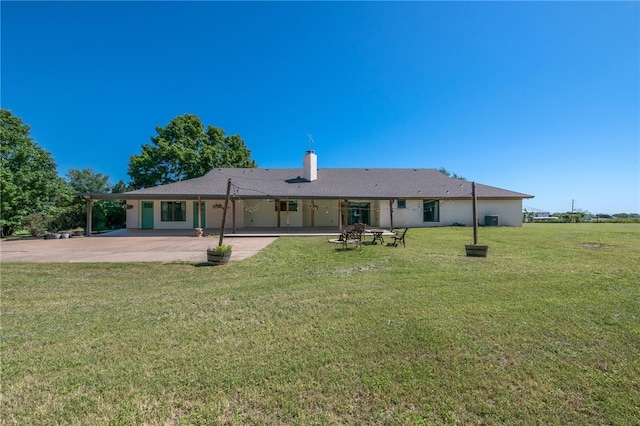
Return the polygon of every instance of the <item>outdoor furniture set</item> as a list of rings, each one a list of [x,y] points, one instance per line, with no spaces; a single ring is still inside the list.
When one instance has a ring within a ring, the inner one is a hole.
[[[371,244],[377,244],[378,240],[382,244],[384,244],[384,236],[390,237],[394,240],[386,245],[396,247],[400,242],[405,247],[405,236],[408,228],[398,231],[388,231],[381,229],[365,229],[365,224],[358,223],[351,229],[342,231],[338,239],[330,239],[328,242],[342,245],[345,249],[350,245],[358,247],[362,247],[363,237],[368,235],[372,236]]]

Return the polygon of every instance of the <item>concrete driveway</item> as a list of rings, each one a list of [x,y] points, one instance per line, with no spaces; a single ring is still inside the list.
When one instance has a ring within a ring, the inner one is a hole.
[[[6,240],[0,241],[0,262],[57,262],[70,263],[85,262],[89,263],[102,262],[173,262],[177,261],[198,263],[207,261],[206,251],[207,247],[215,247],[218,243],[218,238],[198,237],[180,235],[144,234],[140,235],[118,231],[97,236],[47,240],[39,239]],[[277,237],[233,237],[224,237],[224,244],[229,244],[233,246],[231,261],[236,261],[250,257],[277,239]]]

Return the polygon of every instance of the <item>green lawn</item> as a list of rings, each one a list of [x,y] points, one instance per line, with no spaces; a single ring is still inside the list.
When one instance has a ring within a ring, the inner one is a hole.
[[[463,245],[472,241],[471,228],[410,229],[406,247],[369,246],[344,250],[320,237],[282,238],[252,258],[218,267],[182,264],[2,264],[2,398],[0,407],[3,424],[502,424],[638,424],[640,409],[640,224],[527,224],[522,228],[480,228],[480,243],[490,245],[488,258],[466,258]]]

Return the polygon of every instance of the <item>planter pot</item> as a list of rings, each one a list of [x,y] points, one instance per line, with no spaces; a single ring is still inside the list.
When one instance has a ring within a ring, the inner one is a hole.
[[[60,235],[58,234],[45,234],[44,237],[45,240],[54,239],[59,239],[60,237]]]
[[[465,245],[466,253],[467,257],[486,257],[488,252],[488,246],[476,245]]]
[[[80,237],[84,236],[84,231],[74,231],[72,235],[74,236],[72,237]]]
[[[215,250],[211,250],[207,249],[207,259],[208,263],[216,265],[228,263],[230,259],[231,255],[231,251],[221,252]]]
[[[195,231],[194,232],[196,237],[202,237],[203,235],[203,229],[195,229]]]
[[[61,238],[66,239],[68,239],[70,236],[71,235],[67,232],[61,234]]]

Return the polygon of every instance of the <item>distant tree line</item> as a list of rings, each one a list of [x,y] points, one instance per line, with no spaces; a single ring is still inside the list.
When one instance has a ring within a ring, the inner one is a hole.
[[[622,223],[640,223],[640,214],[626,213],[617,213],[613,215],[605,214],[592,214],[588,212],[580,211],[578,212],[574,212],[554,213],[553,216],[558,218],[557,222],[570,223],[595,222]]]
[[[594,214],[584,211],[576,211],[572,212],[556,212],[551,215],[552,218],[535,218],[532,212],[523,212],[523,222],[550,223],[575,223],[592,222],[597,223],[601,222],[605,223],[640,223],[640,214],[634,213],[617,213],[613,215],[605,214]]]
[[[165,128],[157,126],[157,136],[151,138],[151,144],[143,145],[141,154],[130,156],[128,171],[131,180],[128,184],[121,180],[114,185],[109,184],[109,176],[96,172],[92,169],[70,169],[64,178],[58,175],[56,164],[50,152],[38,146],[30,135],[30,127],[8,110],[0,108],[0,236],[5,237],[24,230],[35,236],[41,236],[48,232],[84,228],[86,221],[86,201],[78,196],[84,193],[122,193],[129,190],[153,186],[201,176],[216,167],[258,167],[239,135],[225,136],[224,130],[211,126],[205,127],[197,116],[188,114],[172,119]],[[92,211],[93,230],[98,231],[123,228],[126,222],[125,200],[94,200]]]

